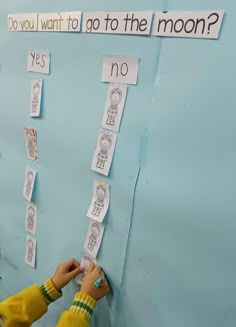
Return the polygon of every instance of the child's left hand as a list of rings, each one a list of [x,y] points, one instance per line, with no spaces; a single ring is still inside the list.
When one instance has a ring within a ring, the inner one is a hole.
[[[52,278],[52,281],[57,291],[59,291],[65,286],[73,279],[74,279],[76,275],[80,274],[83,270],[83,269],[77,261],[73,259],[70,259],[64,263],[60,264],[57,268]]]

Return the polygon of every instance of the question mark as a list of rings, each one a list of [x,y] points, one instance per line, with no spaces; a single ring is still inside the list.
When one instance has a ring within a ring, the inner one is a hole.
[[[212,14],[208,16],[208,20],[209,19],[214,16],[217,18],[212,22],[211,21],[208,25],[208,34],[210,34],[210,30],[211,26],[217,23],[219,19],[219,15],[216,13],[212,13]]]

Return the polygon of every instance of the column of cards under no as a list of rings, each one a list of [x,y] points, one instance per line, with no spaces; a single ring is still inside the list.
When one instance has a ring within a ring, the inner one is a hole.
[[[33,192],[35,186],[37,171],[27,166],[25,173],[25,179],[23,191],[23,197],[27,200],[25,220],[25,228],[28,233],[26,237],[25,262],[33,268],[35,268],[36,264],[37,242],[35,237],[37,230],[37,225],[38,209],[36,204],[33,200]],[[36,51],[30,50],[28,53],[28,58],[27,71],[43,74],[50,74],[50,56],[48,52],[42,51]],[[35,118],[40,117],[43,83],[43,79],[39,79],[35,80],[31,80],[30,114],[30,117]],[[38,160],[37,133],[35,129],[36,128],[25,126],[24,129],[25,142],[27,157],[30,160],[37,162]]]
[[[114,155],[117,138],[119,131],[126,100],[127,88],[127,84],[136,85],[138,80],[139,58],[134,56],[115,56],[105,55],[103,58],[102,82],[108,82],[107,98],[106,99],[104,112],[102,120],[102,128],[100,129],[92,163],[91,169],[103,175],[108,176],[110,171]],[[95,263],[98,252],[101,245],[104,232],[104,227],[102,224],[108,209],[110,200],[110,186],[102,181],[94,180],[93,196],[86,216],[91,219],[86,239],[84,244],[84,248],[90,255],[82,253],[81,264],[84,266],[85,274],[91,260]],[[84,274],[81,274],[75,279],[80,285]]]

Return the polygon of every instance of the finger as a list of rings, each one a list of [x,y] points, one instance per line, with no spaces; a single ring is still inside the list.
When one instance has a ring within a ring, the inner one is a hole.
[[[96,266],[94,270],[94,272],[98,274],[99,275],[101,275],[102,271],[102,268],[100,266]]]
[[[109,293],[110,289],[110,286],[108,281],[106,277],[104,272],[102,270],[101,275],[102,279],[103,277],[103,285],[108,291]]]
[[[73,279],[74,278],[82,272],[83,272],[83,268],[81,267],[77,267],[79,268],[76,268],[72,271],[67,274],[70,279]]]
[[[74,270],[75,269],[80,267],[79,263],[74,259],[69,259],[69,260],[64,263],[64,264],[68,270],[69,272]]]
[[[77,268],[80,267],[80,263],[78,262],[74,259],[73,260],[73,266]]]
[[[91,260],[87,273],[89,273],[93,272],[93,271],[95,267],[95,265]]]
[[[70,259],[63,263],[64,266],[68,268],[66,269],[70,269],[73,265],[74,259]]]
[[[109,285],[105,275],[103,271],[101,272],[101,276],[103,279],[103,285],[104,287],[109,289]]]

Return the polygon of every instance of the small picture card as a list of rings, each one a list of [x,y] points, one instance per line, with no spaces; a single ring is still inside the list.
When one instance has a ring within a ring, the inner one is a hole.
[[[40,116],[41,102],[42,90],[43,80],[41,79],[37,80],[32,80],[31,83],[31,98],[30,113],[30,117],[38,117]]]
[[[75,277],[75,281],[80,285],[81,285],[88,270],[91,262],[93,262],[96,266],[96,260],[89,255],[84,253],[82,253],[82,257],[80,262],[80,266],[84,268],[84,271]]]
[[[86,216],[97,221],[101,223],[103,220],[107,212],[109,206],[110,196],[109,185],[105,183],[95,180],[94,182],[93,197],[89,208]]]
[[[102,241],[104,230],[104,228],[102,224],[96,221],[92,220],[91,221],[89,227],[89,228],[86,239],[84,245],[84,249],[87,250],[90,255],[94,258],[96,258]]]
[[[25,141],[27,156],[27,158],[34,161],[38,161],[38,156],[37,141],[36,130],[32,128],[24,127]]]
[[[107,96],[104,113],[102,121],[102,126],[103,128],[117,132],[119,131],[123,110],[125,105],[127,90],[127,85],[117,84],[109,84],[108,89]]]
[[[32,169],[27,167],[26,169],[25,176],[25,180],[24,184],[23,195],[26,200],[30,202],[32,198],[33,191],[36,177],[36,171]]]
[[[106,176],[108,176],[113,158],[117,138],[116,134],[106,130],[102,129],[100,129],[97,143],[91,168],[91,169],[100,173]]]
[[[27,72],[35,72],[43,74],[50,74],[50,55],[48,51],[41,51],[29,50],[28,53]]]
[[[29,265],[33,268],[35,268],[36,256],[36,239],[32,238],[31,236],[27,235],[26,240],[26,248],[25,259],[25,263]]]
[[[26,209],[25,227],[28,232],[30,232],[35,235],[37,230],[37,206],[31,202],[27,202]]]

